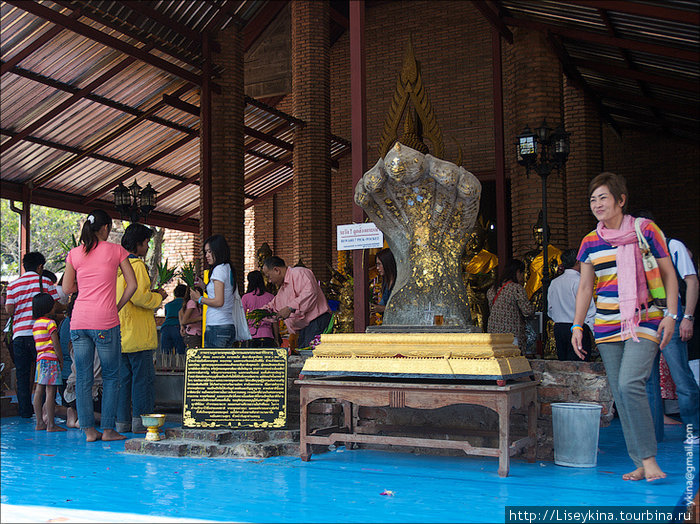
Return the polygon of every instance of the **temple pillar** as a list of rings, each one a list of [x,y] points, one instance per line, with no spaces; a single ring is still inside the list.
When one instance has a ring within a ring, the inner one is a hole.
[[[565,128],[570,134],[570,153],[566,168],[566,195],[568,223],[568,247],[577,248],[582,238],[595,227],[595,220],[590,211],[587,191],[590,180],[603,171],[601,142],[602,138],[601,121],[595,103],[565,77],[564,85]]]
[[[231,261],[238,272],[242,273],[244,265],[244,127],[244,67],[241,30],[233,23],[227,29],[219,33],[217,39],[221,46],[221,52],[212,59],[223,68],[221,77],[214,79],[221,88],[221,93],[209,92],[211,108],[209,114],[206,109],[206,94],[203,88],[201,141],[202,179],[200,190],[202,197],[201,209],[202,215],[200,230],[202,235],[221,234],[227,239],[231,252]],[[210,209],[211,231],[206,231],[208,205]],[[238,274],[238,283],[242,285],[244,275]],[[208,133],[210,137],[208,146],[205,140]]]
[[[288,231],[294,238],[294,259],[285,261],[292,266],[300,259],[321,280],[327,280],[330,274],[327,266],[331,261],[331,174],[330,151],[330,73],[329,33],[330,9],[328,2],[291,1],[292,38],[292,100],[294,116],[304,121],[306,125],[295,130],[293,158],[294,171],[293,190],[293,223]]]
[[[511,174],[512,238],[514,257],[519,257],[535,247],[532,231],[542,205],[541,180],[533,171],[527,178],[525,168],[517,164],[515,144],[516,137],[527,125],[534,131],[545,117],[549,127],[554,128],[563,121],[562,74],[560,62],[548,43],[545,35],[539,32],[515,27],[513,45],[504,48],[504,85],[508,87],[506,118],[506,158]],[[559,247],[566,247],[567,228],[565,218],[564,172],[560,175],[555,170],[549,175],[547,185],[548,221],[551,232],[550,243]]]

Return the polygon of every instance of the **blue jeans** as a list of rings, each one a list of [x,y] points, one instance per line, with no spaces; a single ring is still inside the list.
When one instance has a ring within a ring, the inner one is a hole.
[[[690,433],[696,437],[700,428],[698,408],[700,400],[700,391],[688,364],[688,343],[681,340],[679,330],[684,310],[679,305],[679,319],[676,323],[671,341],[662,351],[663,356],[667,364],[676,389],[681,420],[686,428],[690,425]],[[658,418],[661,422],[661,432],[663,436],[663,402],[661,397],[658,358],[650,378],[650,383],[647,387],[647,393],[656,425]],[[660,431],[656,427],[657,435]]]
[[[207,325],[204,336],[204,348],[229,348],[234,346],[236,332],[234,324],[228,324],[226,325],[215,325],[211,326]]]
[[[14,360],[16,371],[18,410],[19,408],[19,415],[24,418],[31,418],[33,411],[31,396],[31,388],[33,381],[32,372],[32,368],[36,361],[36,351],[33,336],[18,336],[13,339]]]
[[[657,442],[662,442],[664,435],[664,406],[660,386],[660,360],[661,352],[658,352],[654,360],[649,378],[647,382],[646,389],[652,416]]]
[[[93,411],[92,388],[94,380],[93,366],[94,356],[94,351],[97,350],[102,368],[103,388],[101,418],[101,429],[114,429],[119,391],[119,377],[121,346],[120,326],[105,330],[87,329],[71,330],[71,338],[74,354],[74,361],[76,368],[76,404],[79,422],[81,429],[94,428],[95,424]]]
[[[608,380],[619,415],[629,456],[637,467],[641,467],[643,459],[656,456],[657,446],[651,412],[646,391],[646,385],[659,347],[657,343],[640,337],[638,343],[631,339],[621,342],[598,343],[598,348],[604,364]]]
[[[153,350],[148,350],[129,353],[122,353],[121,357],[119,397],[117,411],[117,422],[131,424],[133,418],[140,419],[140,415],[153,413],[154,407],[154,389],[155,371],[153,363]]]
[[[168,325],[166,326],[161,326],[160,333],[160,351],[164,353],[171,353],[173,348],[175,349],[175,353],[180,354],[184,354],[186,350],[184,341],[180,333],[180,326]]]

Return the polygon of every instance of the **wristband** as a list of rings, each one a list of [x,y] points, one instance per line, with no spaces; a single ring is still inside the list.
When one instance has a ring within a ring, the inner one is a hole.
[[[204,297],[200,296],[197,302],[199,306],[200,305],[202,304],[202,300],[203,298]]]
[[[583,327],[582,326],[578,324],[574,324],[575,325],[572,325],[571,330],[572,334],[576,329],[583,331]]]

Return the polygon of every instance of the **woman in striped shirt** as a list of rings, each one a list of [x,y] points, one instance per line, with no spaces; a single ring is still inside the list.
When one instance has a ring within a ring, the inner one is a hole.
[[[656,461],[656,441],[650,408],[645,389],[657,351],[669,342],[673,333],[677,311],[678,284],[663,234],[653,221],[644,220],[641,230],[657,260],[668,299],[668,309],[664,310],[654,306],[650,298],[634,225],[634,218],[625,214],[628,192],[624,178],[612,173],[604,172],[595,177],[589,185],[590,208],[598,223],[597,228],[583,238],[578,255],[581,265],[581,276],[576,299],[576,310],[571,340],[574,350],[584,360],[585,352],[582,347],[583,325],[597,276],[594,332],[620,418],[629,456],[636,466],[635,470],[622,476],[624,480],[655,480],[666,476]]]

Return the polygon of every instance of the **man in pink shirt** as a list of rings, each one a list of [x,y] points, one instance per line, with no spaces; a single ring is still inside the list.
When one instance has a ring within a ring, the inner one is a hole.
[[[326,299],[312,271],[302,267],[287,267],[283,259],[273,255],[265,260],[262,270],[266,277],[279,288],[277,295],[264,307],[277,313],[280,318],[284,319],[288,330],[292,333],[298,333],[298,348],[307,348],[315,336],[321,334],[328,326],[331,320],[331,313]]]

